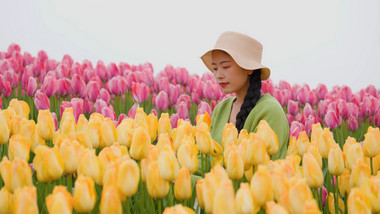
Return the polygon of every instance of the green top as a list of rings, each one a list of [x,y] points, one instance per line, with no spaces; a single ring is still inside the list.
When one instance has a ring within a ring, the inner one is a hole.
[[[277,136],[279,144],[279,149],[277,153],[270,158],[274,160],[279,159],[284,159],[286,155],[287,151],[287,146],[289,138],[289,127],[288,122],[282,107],[276,99],[269,94],[264,94],[258,101],[255,106],[251,111],[248,116],[244,124],[243,128],[249,132],[256,132],[260,120],[266,120],[270,127],[273,129]],[[222,140],[222,135],[224,127],[228,122],[232,108],[233,101],[237,98],[235,97],[231,97],[220,102],[214,109],[212,114],[211,135],[214,140],[221,144]]]

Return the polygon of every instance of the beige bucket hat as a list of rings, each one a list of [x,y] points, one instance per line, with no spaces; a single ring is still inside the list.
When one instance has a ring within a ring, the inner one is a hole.
[[[214,48],[205,53],[201,58],[204,63],[211,72],[213,72],[212,65],[212,52],[215,50],[221,50],[227,52],[235,61],[239,66],[247,70],[254,70],[261,69],[261,80],[267,80],[270,75],[270,69],[261,64],[261,62],[263,47],[261,43],[254,39],[244,34],[236,32],[228,31],[221,34],[216,43]]]

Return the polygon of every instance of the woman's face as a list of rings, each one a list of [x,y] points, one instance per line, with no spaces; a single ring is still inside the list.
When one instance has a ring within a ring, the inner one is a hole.
[[[244,69],[240,67],[228,53],[219,50],[215,50],[212,54],[212,63],[213,73],[217,81],[222,89],[224,93],[234,93],[238,94],[245,95],[249,86],[249,76],[254,71],[249,71]]]

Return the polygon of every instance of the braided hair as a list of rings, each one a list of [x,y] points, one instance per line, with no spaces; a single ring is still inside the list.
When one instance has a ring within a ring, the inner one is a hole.
[[[250,82],[249,86],[247,90],[247,93],[244,98],[244,101],[240,109],[240,110],[236,116],[236,127],[239,133],[241,129],[243,129],[244,124],[251,110],[253,109],[260,98],[261,92],[260,92],[262,84],[261,83],[261,70],[259,69],[260,70],[255,70],[250,76]]]

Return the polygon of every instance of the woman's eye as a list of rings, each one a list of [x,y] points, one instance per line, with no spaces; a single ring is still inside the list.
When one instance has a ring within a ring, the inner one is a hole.
[[[222,68],[227,69],[231,66],[226,66]]]
[[[216,68],[212,68],[213,71],[216,71],[218,69]]]

